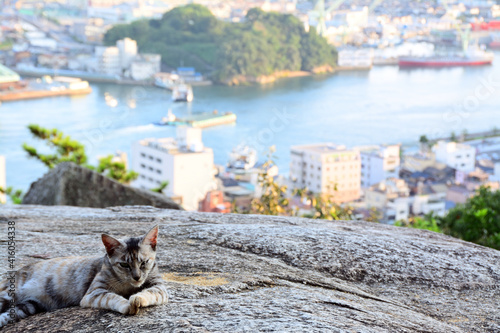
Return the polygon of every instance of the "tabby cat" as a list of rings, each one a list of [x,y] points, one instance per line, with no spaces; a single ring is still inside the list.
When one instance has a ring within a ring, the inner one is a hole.
[[[6,279],[0,282],[0,327],[39,312],[49,311],[65,307],[80,305],[84,307],[113,310],[125,314],[136,315],[141,307],[163,304],[168,301],[166,284],[159,273],[157,264],[155,260],[158,230],[158,226],[154,226],[145,236],[119,240],[103,233],[102,238],[107,254],[103,257],[69,257],[52,259],[25,266],[16,272],[8,275]]]

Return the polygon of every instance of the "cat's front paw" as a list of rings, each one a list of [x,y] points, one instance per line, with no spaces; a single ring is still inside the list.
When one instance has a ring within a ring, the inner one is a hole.
[[[129,302],[130,306],[129,313],[130,315],[134,315],[138,313],[139,309],[139,308],[148,306],[147,300],[142,296],[140,295],[134,295],[130,297]]]
[[[131,307],[129,303],[126,303],[122,305],[117,309],[118,311],[119,312],[125,315],[131,314],[130,313],[130,309]]]

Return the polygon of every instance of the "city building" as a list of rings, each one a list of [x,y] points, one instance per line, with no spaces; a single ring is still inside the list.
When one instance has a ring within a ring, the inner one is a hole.
[[[138,49],[136,41],[129,38],[125,38],[116,42],[116,47],[118,48],[120,57],[120,65],[122,69],[126,69],[130,67],[132,63],[135,59],[138,53]]]
[[[457,170],[465,172],[469,172],[474,171],[475,167],[476,157],[476,149],[472,146],[460,143],[453,142],[439,141],[433,148],[437,161],[445,164]]]
[[[0,156],[0,188],[6,189],[6,171],[5,158],[4,156]],[[0,204],[4,203],[6,202],[6,198],[5,194],[0,193]]]
[[[120,53],[119,49],[115,46],[107,47],[102,46],[98,46],[95,50],[95,55],[97,59],[97,72],[108,75],[121,75],[122,73]]]
[[[136,41],[129,38],[125,38],[117,41],[116,46],[105,47],[101,46],[96,47],[95,52],[97,63],[97,71],[103,74],[117,76],[117,75],[140,81],[153,78],[156,73],[160,72],[161,62],[161,56],[158,54],[139,54]]]
[[[161,56],[157,54],[141,54],[131,63],[130,70],[130,77],[135,80],[139,81],[143,80],[152,79],[156,74],[160,72],[161,60]]]
[[[231,203],[224,200],[224,192],[217,190],[207,192],[206,197],[200,202],[199,207],[199,211],[204,212],[231,213]]]
[[[446,200],[448,189],[447,185],[441,184],[437,184],[423,185],[421,182],[417,188],[417,192],[413,197],[411,211],[413,215],[420,215],[420,216],[428,214],[432,212],[436,216],[444,216],[446,212]]]
[[[383,221],[387,223],[393,223],[396,221],[407,221],[410,215],[411,198],[410,197],[410,189],[404,180],[395,178],[389,178],[391,179],[386,179],[377,184],[371,186],[365,190],[365,203],[370,208],[374,207],[384,212]]]
[[[291,151],[290,179],[294,188],[307,188],[313,192],[318,193],[322,193],[331,195],[334,201],[340,203],[352,201],[359,199],[360,195],[360,176],[361,164],[359,151],[353,150],[347,150],[344,146],[340,146],[329,143],[292,146]]]
[[[199,202],[205,199],[208,192],[216,189],[214,166],[214,158],[212,149],[203,146],[201,135],[201,129],[186,127],[177,127],[177,138],[144,139],[133,144],[132,151],[132,169],[140,174],[138,179],[133,182],[133,186],[145,189],[153,189],[159,187],[165,180],[169,183],[163,193],[171,197],[181,197],[182,205],[186,210],[198,210]]]
[[[99,18],[87,18],[78,22],[74,22],[71,29],[73,35],[79,40],[86,43],[95,44],[101,44],[107,31],[113,26],[105,23],[103,19]]]
[[[386,223],[392,224],[397,221],[408,221],[410,216],[420,216],[428,214],[432,212],[437,216],[444,216],[446,209],[446,201],[448,189],[447,185],[439,184],[425,185],[421,182],[418,186],[414,194],[410,187],[404,180],[395,178],[390,178],[372,186],[365,190],[365,200],[366,206],[370,208],[374,207],[384,212],[382,221]]]
[[[400,166],[400,145],[382,145],[380,146],[373,146],[357,147],[354,149],[359,150],[361,159],[361,187],[365,188],[369,187],[389,178],[398,178]]]
[[[372,67],[373,63],[374,53],[373,49],[357,49],[353,50],[349,49],[338,50],[338,56],[337,63],[339,67],[344,68],[351,68],[368,69]]]

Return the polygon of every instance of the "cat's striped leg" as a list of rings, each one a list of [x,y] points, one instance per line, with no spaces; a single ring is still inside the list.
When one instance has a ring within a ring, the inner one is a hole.
[[[8,324],[12,319],[9,315],[9,313],[5,312],[0,314],[0,328]]]
[[[0,316],[0,328],[6,325],[12,321],[17,321],[25,318],[31,315],[41,312],[45,311],[45,309],[38,301],[29,300],[22,303],[18,304],[13,308],[8,308],[7,312],[2,313]]]
[[[144,307],[164,304],[168,302],[168,296],[167,287],[165,283],[161,282],[157,284],[145,289],[138,293],[131,296],[129,300],[130,302],[130,314],[136,314],[139,310],[139,308]]]
[[[90,290],[85,294],[80,303],[80,307],[87,307],[101,309],[107,309],[122,313],[123,314],[129,314],[130,310],[130,306],[129,301],[125,298],[121,296],[111,292],[103,288],[95,288],[97,289]]]

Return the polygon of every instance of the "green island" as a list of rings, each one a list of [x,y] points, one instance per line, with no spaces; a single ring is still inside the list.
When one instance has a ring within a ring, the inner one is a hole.
[[[173,9],[165,13],[161,19],[141,20],[126,24],[116,25],[105,34],[105,43],[110,46],[120,39],[128,37],[136,40],[141,51],[161,54],[163,64],[172,69],[181,66],[191,66],[216,82],[231,85],[252,82],[264,83],[272,81],[279,77],[306,75],[312,73],[332,72],[336,64],[337,52],[324,38],[318,35],[312,26],[307,33],[301,21],[292,15],[265,12],[257,8],[249,10],[243,23],[226,22],[219,20],[204,6],[193,4]]]

